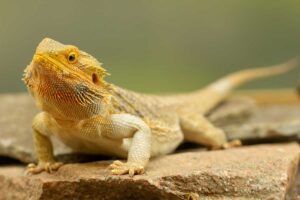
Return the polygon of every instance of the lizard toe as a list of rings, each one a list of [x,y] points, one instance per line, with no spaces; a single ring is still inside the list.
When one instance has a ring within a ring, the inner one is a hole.
[[[47,173],[52,173],[57,170],[64,164],[60,162],[41,162],[37,165],[32,163],[27,166],[26,174],[38,174],[44,171],[49,172]]]
[[[110,165],[111,173],[114,175],[120,175],[129,174],[131,177],[137,174],[143,174],[144,172],[144,166],[141,165],[137,163],[131,162],[124,163],[120,161],[115,161]]]

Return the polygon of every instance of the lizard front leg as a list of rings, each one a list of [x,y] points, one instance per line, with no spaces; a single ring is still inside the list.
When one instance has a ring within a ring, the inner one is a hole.
[[[103,120],[107,122],[101,124],[101,135],[108,138],[116,140],[130,138],[131,142],[126,146],[125,144],[124,148],[128,149],[128,159],[126,163],[119,161],[114,161],[110,166],[112,174],[119,175],[126,174],[128,173],[131,177],[135,174],[144,174],[144,169],[150,158],[151,146],[151,133],[150,129],[146,123],[141,119],[135,116],[128,114],[116,114],[111,116],[109,120]]]
[[[36,165],[32,163],[28,165],[27,172],[28,173],[36,174],[42,172],[42,171],[46,171],[50,173],[57,170],[61,165],[62,167],[62,163],[58,162],[55,161],[53,153],[53,149],[52,144],[49,138],[47,133],[47,129],[45,125],[46,115],[45,113],[40,113],[34,118],[32,126],[33,130],[33,135],[35,150],[37,156],[38,162],[38,164]]]

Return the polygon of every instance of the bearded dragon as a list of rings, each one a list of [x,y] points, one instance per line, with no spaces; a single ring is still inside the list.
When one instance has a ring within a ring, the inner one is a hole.
[[[56,170],[63,164],[55,161],[50,136],[56,136],[65,144],[78,152],[116,156],[122,158],[127,158],[127,162],[115,161],[110,165],[111,173],[118,175],[127,174],[131,176],[144,173],[146,165],[150,158],[171,153],[184,141],[189,141],[215,148],[228,147],[240,143],[236,141],[228,143],[224,131],[211,124],[204,116],[220,102],[226,98],[232,89],[244,83],[254,79],[283,73],[294,67],[297,63],[293,61],[275,66],[244,70],[231,74],[197,91],[190,93],[164,96],[141,94],[108,83],[104,79],[108,74],[97,59],[73,45],[65,45],[49,38],[44,38],[37,47],[31,63],[26,67],[23,79],[29,91],[34,98],[37,105],[42,111],[34,117],[32,125],[35,150],[38,160],[38,164],[30,164],[27,171],[34,174],[44,171],[51,172]]]

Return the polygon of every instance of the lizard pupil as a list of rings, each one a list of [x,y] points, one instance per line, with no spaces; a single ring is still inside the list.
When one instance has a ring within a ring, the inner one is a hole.
[[[71,62],[74,62],[76,58],[75,54],[73,53],[72,53],[68,56],[68,60]]]

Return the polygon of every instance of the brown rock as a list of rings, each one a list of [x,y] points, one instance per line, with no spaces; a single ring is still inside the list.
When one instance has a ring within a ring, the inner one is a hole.
[[[295,178],[294,184],[293,185],[291,189],[289,194],[288,195],[286,199],[291,199],[289,200],[297,199],[297,200],[299,199],[300,200],[300,172],[299,174],[300,170],[300,164],[298,167],[298,172]]]
[[[31,136],[31,122],[36,112],[37,114],[37,109],[36,109],[32,99],[26,94],[17,94],[13,95],[0,95],[0,125],[1,129],[0,134],[0,155],[15,158],[21,160],[25,162],[29,162],[33,160],[33,153],[32,155],[33,144]]]
[[[245,123],[248,118],[256,112],[257,108],[257,107],[254,100],[250,98],[242,96],[238,96],[236,97],[232,97],[226,101],[223,102],[211,111],[208,115],[209,120],[213,122],[216,126],[223,127],[229,124],[238,124]]]
[[[120,199],[124,200],[129,199],[182,199],[191,197],[210,200],[225,199],[285,199],[288,192],[292,190],[292,185],[299,160],[299,148],[298,144],[292,143],[293,144],[261,145],[244,147],[220,151],[180,153],[166,156],[152,160],[148,165],[146,174],[137,176],[133,178],[126,176],[110,176],[107,167],[110,162],[104,161],[82,164],[69,164],[62,167],[58,172],[49,175],[45,173],[38,175],[23,175],[24,167],[0,167],[0,199],[7,200],[30,199],[34,200],[39,199],[47,200],[52,199],[58,200],[63,199]]]
[[[300,104],[298,105],[267,105],[259,107],[251,116],[249,116],[247,120],[242,123],[230,123],[224,124],[220,127],[226,132],[228,137],[230,140],[237,139],[247,140],[252,139],[258,139],[273,138],[284,137],[297,136],[300,140]]]
[[[27,163],[35,161],[33,142],[31,134],[31,123],[33,118],[38,112],[33,100],[28,94],[24,93],[14,94],[0,95],[0,125],[1,129],[0,134],[0,156],[5,156],[17,159],[23,162]],[[68,154],[72,151],[57,140],[54,139],[55,145],[55,155],[62,154]]]

